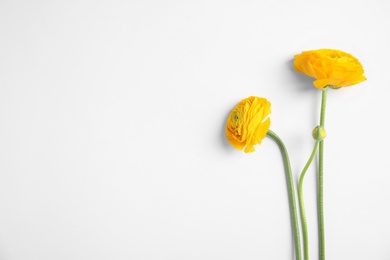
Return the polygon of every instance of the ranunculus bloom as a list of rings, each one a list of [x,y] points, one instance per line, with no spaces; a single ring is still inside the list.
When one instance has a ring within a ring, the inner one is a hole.
[[[231,145],[237,149],[242,150],[246,153],[255,151],[254,145],[260,144],[266,135],[270,125],[270,118],[268,117],[271,112],[270,103],[267,99],[253,96],[244,99],[240,102],[237,105],[231,112],[227,121],[226,128],[226,136]]]
[[[363,75],[364,71],[363,68],[357,58],[348,53],[339,50],[327,49],[320,49],[318,50],[305,51],[298,55],[295,55],[294,68],[297,71],[307,75],[316,79],[313,83],[316,88],[323,89],[328,86],[334,88],[347,87],[364,81],[367,78]]]

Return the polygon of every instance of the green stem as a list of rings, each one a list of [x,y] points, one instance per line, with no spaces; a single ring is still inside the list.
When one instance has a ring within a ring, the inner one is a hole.
[[[282,154],[285,169],[289,200],[291,220],[293,228],[294,239],[295,249],[296,260],[301,260],[301,254],[300,237],[298,221],[295,195],[294,186],[289,158],[286,148],[280,137],[270,130],[268,130],[267,135],[277,143]]]
[[[323,139],[319,144],[319,151],[318,186],[318,217],[319,233],[318,231],[319,239],[319,260],[325,260],[325,245],[324,222],[324,218],[323,195],[323,163],[324,143]],[[326,100],[327,96],[327,88],[322,91],[321,115],[320,118],[320,126],[324,127],[325,121]]]
[[[326,89],[322,91],[322,96],[321,109],[320,120],[320,124],[323,128],[324,127],[325,121],[325,113],[326,107],[327,93],[327,89]]]
[[[316,154],[319,142],[317,141],[316,140],[314,147],[310,156],[300,176],[299,180],[298,189],[299,205],[300,209],[302,226],[303,236],[304,260],[308,260],[309,259],[308,240],[308,235],[307,222],[304,204],[303,193],[303,189],[302,191],[304,177]]]

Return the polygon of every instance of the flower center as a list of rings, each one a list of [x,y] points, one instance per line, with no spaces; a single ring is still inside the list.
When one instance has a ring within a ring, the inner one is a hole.
[[[235,112],[233,115],[232,119],[232,123],[234,127],[235,128],[237,129],[239,124],[240,118],[240,116],[238,112]]]

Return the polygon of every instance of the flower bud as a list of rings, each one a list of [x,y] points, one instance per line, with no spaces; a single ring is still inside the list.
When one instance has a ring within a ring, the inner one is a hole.
[[[312,134],[313,138],[317,141],[321,141],[326,137],[326,133],[325,129],[321,126],[317,126],[313,129]]]

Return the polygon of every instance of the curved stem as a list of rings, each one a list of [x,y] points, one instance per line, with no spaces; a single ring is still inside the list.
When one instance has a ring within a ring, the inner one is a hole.
[[[289,200],[291,220],[293,229],[295,249],[296,260],[301,260],[301,254],[300,237],[298,221],[295,195],[294,186],[289,158],[286,148],[280,137],[270,130],[268,130],[267,135],[277,143],[282,154],[285,169]]]
[[[304,258],[306,260],[310,259],[309,258],[308,241],[308,235],[307,222],[304,204],[303,193],[302,186],[303,188],[303,180],[307,170],[311,164],[316,154],[319,142],[317,141],[316,140],[314,147],[310,156],[300,176],[299,180],[298,189],[299,205],[300,209],[302,226],[303,238]]]
[[[324,226],[323,191],[323,163],[324,143],[323,139],[319,144],[319,151],[318,186],[318,216],[319,234],[318,232],[319,238],[319,260],[325,260],[325,241]],[[320,121],[320,125],[324,128],[325,120],[326,101],[327,95],[327,89],[322,91],[321,114]]]

